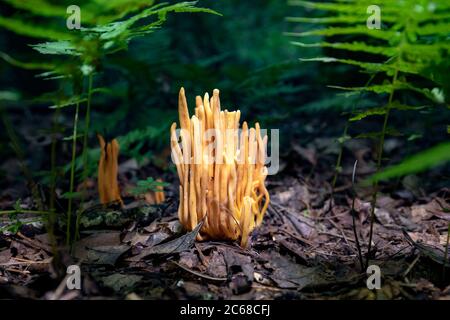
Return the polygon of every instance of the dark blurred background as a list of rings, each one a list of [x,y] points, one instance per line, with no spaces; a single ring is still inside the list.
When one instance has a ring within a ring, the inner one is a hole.
[[[300,62],[298,58],[306,58],[318,55],[329,55],[333,49],[301,48],[291,44],[292,39],[284,33],[309,30],[312,26],[285,21],[287,16],[315,16],[315,11],[290,6],[284,1],[259,0],[255,1],[237,1],[202,0],[196,5],[217,10],[222,16],[200,13],[179,13],[169,14],[165,23],[154,33],[131,40],[127,49],[102,57],[102,63],[94,77],[94,87],[109,89],[102,93],[93,95],[90,142],[92,148],[96,148],[95,132],[101,132],[113,137],[120,137],[127,141],[121,151],[123,160],[134,158],[140,163],[161,164],[161,157],[168,146],[168,129],[177,116],[178,91],[181,86],[185,87],[189,104],[193,108],[196,95],[202,95],[216,88],[220,89],[222,106],[231,109],[241,109],[244,119],[261,122],[264,128],[281,128],[281,154],[289,159],[293,148],[300,146],[326,155],[324,165],[332,170],[338,150],[336,141],[342,134],[347,116],[342,112],[349,111],[356,103],[361,107],[377,104],[380,98],[376,96],[346,96],[326,85],[363,86],[369,77],[350,66],[312,62]],[[2,58],[0,62],[0,92],[10,97],[1,101],[19,141],[27,163],[35,176],[45,182],[46,173],[49,169],[50,132],[54,110],[47,108],[54,103],[46,100],[46,94],[61,90],[61,82],[40,78],[41,70],[27,70],[13,65]],[[428,111],[392,116],[392,124],[401,126],[402,136],[391,142],[392,151],[399,147],[402,154],[423,148],[443,139],[441,132],[448,121],[448,110],[442,108],[441,114]],[[0,51],[19,61],[39,61],[56,62],[71,58],[52,55],[40,55],[28,45],[46,41],[24,36],[2,28],[0,32]],[[10,138],[3,128],[0,132],[0,183],[4,189],[11,185],[10,179],[20,180],[20,172],[14,165],[17,157],[9,145]],[[63,168],[61,172],[63,185],[67,180],[67,164],[70,160],[71,142],[62,139],[71,135],[74,107],[67,107],[58,115],[61,128],[61,143],[58,147],[58,164]],[[27,11],[2,0],[0,14],[4,17],[28,17],[37,24],[40,20]],[[379,130],[380,119],[376,118],[352,125],[349,134]],[[94,157],[90,163],[90,172],[95,173],[96,161]],[[59,27],[64,26],[65,21],[60,19],[51,22]],[[372,147],[371,142],[365,141],[355,147]],[[83,4],[89,1],[80,1],[83,26]],[[332,53],[346,58],[347,53]],[[83,129],[83,117],[79,126]],[[80,107],[83,115],[85,106]]]

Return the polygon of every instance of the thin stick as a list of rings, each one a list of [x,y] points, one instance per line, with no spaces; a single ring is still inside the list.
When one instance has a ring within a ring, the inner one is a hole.
[[[355,183],[356,171],[358,160],[356,160],[354,164],[352,178],[352,205],[351,210],[353,230],[355,238],[356,245],[357,247],[359,260],[360,262],[361,272],[365,271],[364,270],[364,266],[362,253],[358,235],[357,232],[356,226],[355,211],[355,204],[356,192],[354,187]]]
[[[448,225],[447,239],[446,242],[445,254],[444,256],[443,273],[443,280],[445,280],[445,269],[447,265],[448,259],[449,250],[450,234],[450,222]]]
[[[51,213],[47,211],[43,211],[27,210],[3,210],[5,211],[0,211],[0,215],[18,214],[49,214]]]
[[[413,268],[416,264],[420,258],[421,256],[419,253],[417,256],[409,266],[408,266],[407,270],[403,273],[402,277],[405,278]]]

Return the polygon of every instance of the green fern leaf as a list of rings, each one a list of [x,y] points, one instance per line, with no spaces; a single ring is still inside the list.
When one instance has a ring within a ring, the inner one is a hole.
[[[307,31],[298,33],[292,32],[285,33],[286,35],[291,36],[297,37],[316,36],[324,36],[328,37],[342,35],[362,35],[373,38],[387,41],[392,42],[399,42],[401,38],[401,34],[399,32],[388,30],[371,30],[366,27],[366,25],[361,25],[359,26],[337,27],[330,27],[326,28]]]
[[[52,70],[56,67],[54,66],[56,65],[48,63],[44,62],[26,62],[20,61],[14,58],[3,52],[0,52],[0,58],[4,60],[8,63],[16,67],[17,67],[30,70]]]
[[[324,42],[308,44],[295,41],[290,42],[294,45],[302,47],[325,47],[344,50],[350,51],[363,52],[391,57],[397,53],[397,49],[392,47],[376,46],[369,45],[363,42],[342,43],[336,42],[337,43]]]
[[[18,34],[30,37],[36,38],[56,40],[69,40],[74,38],[74,34],[69,32],[68,30],[62,31],[55,29],[49,26],[42,26],[42,24],[38,25],[36,24],[26,23],[21,20],[12,18],[8,18],[0,16],[0,27],[3,27]]]
[[[359,24],[364,23],[367,19],[367,14],[361,15],[345,14],[345,15],[325,17],[316,18],[310,17],[286,17],[286,21],[290,22],[299,23],[306,23],[327,25],[330,24]],[[383,15],[383,22],[395,22],[397,18],[395,16],[391,16]]]
[[[77,48],[76,48],[72,42],[68,41],[60,41],[56,42],[49,42],[33,45],[30,46],[42,54],[68,55],[77,56],[81,55],[81,54]]]
[[[356,136],[354,137],[357,139],[372,139],[377,140],[382,136],[382,132],[366,132],[368,133],[363,133]],[[402,133],[397,130],[394,128],[388,128],[387,130],[386,128],[385,135],[388,136],[402,136]]]
[[[380,107],[378,108],[373,108],[357,113],[356,114],[356,115],[350,118],[349,121],[359,121],[367,117],[375,115],[382,115],[386,114],[387,110],[387,108],[385,107]]]
[[[420,172],[444,163],[450,161],[450,142],[446,142],[433,147],[427,150],[423,151],[404,160],[404,161],[397,165],[392,166],[377,174],[376,174],[369,178],[367,182],[371,183],[376,181],[385,180],[406,175]]]

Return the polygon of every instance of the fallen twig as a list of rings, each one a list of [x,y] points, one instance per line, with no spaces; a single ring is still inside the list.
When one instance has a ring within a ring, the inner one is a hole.
[[[351,210],[350,212],[352,216],[352,220],[353,230],[355,238],[361,268],[361,272],[363,272],[365,268],[364,267],[362,253],[356,228],[356,223],[355,214],[356,212],[354,208],[355,208],[355,204],[356,192],[354,188],[355,179],[358,160],[356,160],[354,164],[352,178],[352,205]]]
[[[221,278],[209,276],[196,271],[190,269],[174,261],[171,261],[171,262],[184,270],[202,278],[214,281],[227,281],[227,278]]]

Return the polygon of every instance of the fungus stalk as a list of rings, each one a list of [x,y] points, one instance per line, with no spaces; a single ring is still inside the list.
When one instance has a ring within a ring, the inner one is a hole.
[[[173,123],[171,129],[171,144],[172,158],[175,163],[180,182],[180,200],[178,214],[181,224],[188,230],[193,230],[200,221],[204,219],[204,225],[197,236],[198,240],[207,239],[224,239],[235,240],[239,239],[242,247],[247,246],[249,235],[253,229],[261,224],[270,200],[265,184],[268,171],[264,165],[266,156],[267,136],[262,137],[259,124],[255,123],[255,128],[249,128],[247,122],[243,123],[240,131],[240,111],[221,110],[219,95],[219,90],[215,89],[211,98],[206,92],[203,98],[196,96],[195,114],[190,117],[184,90],[182,87],[179,93],[179,114],[181,145],[178,140],[177,131],[177,124]]]

